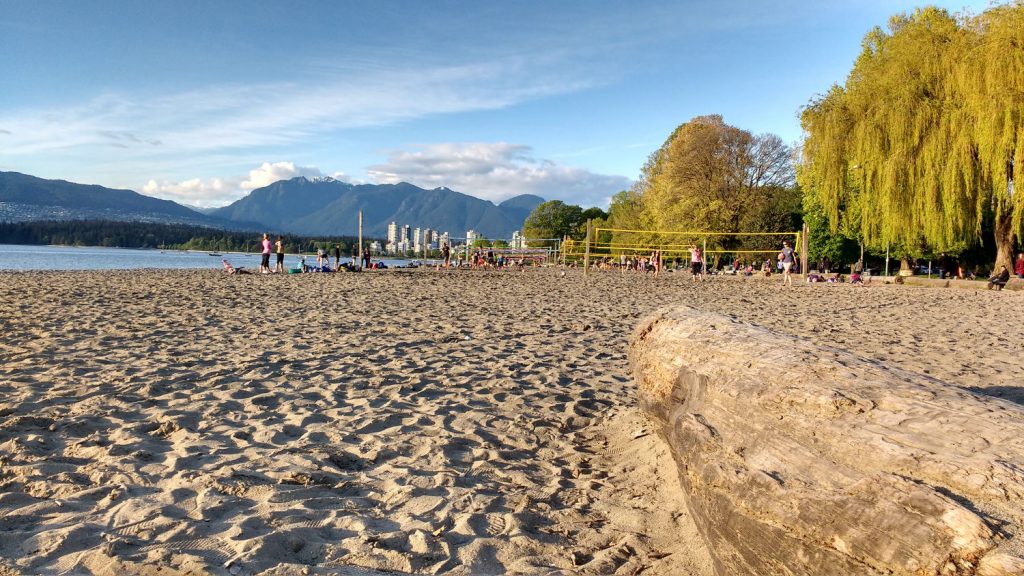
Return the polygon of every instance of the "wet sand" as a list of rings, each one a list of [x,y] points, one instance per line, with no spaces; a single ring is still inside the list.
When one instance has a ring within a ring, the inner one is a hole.
[[[232,277],[216,271],[1,273],[0,286],[0,574],[371,574],[383,572],[467,574],[711,574],[709,558],[680,496],[674,464],[637,409],[626,357],[628,337],[640,317],[666,303],[687,303],[1024,404],[1024,293],[952,290],[900,286],[796,285],[730,277],[695,285],[687,274],[666,274],[659,278],[603,272],[584,279],[579,270],[478,271],[391,270],[358,274]]]

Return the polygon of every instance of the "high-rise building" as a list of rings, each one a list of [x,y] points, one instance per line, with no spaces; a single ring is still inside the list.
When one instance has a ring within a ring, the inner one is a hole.
[[[394,252],[397,250],[398,236],[398,224],[393,220],[388,226],[387,231],[387,241],[386,248],[388,252]]]
[[[400,229],[400,233],[399,242],[408,245],[410,239],[411,227],[408,225],[403,225]]]
[[[424,254],[432,249],[433,249],[432,238],[434,231],[429,228],[425,228],[423,232],[423,236],[422,247]]]
[[[466,233],[466,242],[467,246],[472,247],[472,246],[478,235],[474,230],[468,230]]]
[[[525,238],[521,235],[520,231],[517,230],[512,233],[512,237],[510,247],[514,249],[522,249],[527,248]]]
[[[417,253],[421,251],[421,242],[422,238],[421,233],[421,228],[416,227],[413,232],[412,245],[413,243],[413,251]]]

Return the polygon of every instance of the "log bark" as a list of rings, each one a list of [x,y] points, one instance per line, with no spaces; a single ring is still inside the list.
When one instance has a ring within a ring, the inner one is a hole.
[[[684,497],[714,557],[719,575],[912,575],[989,576],[1024,575],[1022,532],[1024,509],[1024,406],[975,394],[938,380],[741,323],[727,317],[684,307],[668,308],[642,321],[632,337],[630,357],[642,407],[672,451],[685,491]]]

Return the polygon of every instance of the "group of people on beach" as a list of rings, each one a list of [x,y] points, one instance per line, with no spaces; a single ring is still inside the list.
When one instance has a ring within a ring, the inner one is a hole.
[[[369,245],[365,247],[360,261],[358,246],[354,246],[350,263],[342,263],[341,244],[335,244],[333,248],[334,263],[332,267],[329,251],[321,247],[317,249],[316,258],[316,266],[306,264],[306,256],[301,256],[298,271],[303,272],[335,272],[345,269],[353,270],[359,267],[360,263],[364,269],[373,268],[372,255]],[[287,272],[284,266],[285,253],[283,236],[278,235],[276,241],[272,242],[268,233],[264,233],[261,242],[261,259],[259,269],[260,274],[281,273]],[[225,258],[224,265],[226,270],[230,273],[248,273],[244,268],[231,266]],[[275,267],[271,268],[271,255],[276,255]]]
[[[798,267],[797,254],[789,241],[784,241],[781,249],[776,258],[776,271],[783,274],[783,284],[792,285],[792,274]],[[738,259],[733,262],[733,273],[751,277],[755,271],[754,261],[746,262]],[[771,276],[773,267],[771,259],[765,259],[759,266],[761,273],[766,277]],[[691,245],[691,260],[696,260],[700,255],[700,248]],[[696,261],[703,262],[701,259]]]
[[[662,271],[664,265],[661,250],[653,250],[649,256],[627,255],[624,253],[620,255],[619,268],[623,273],[628,272],[646,273],[651,272],[657,275]]]
[[[665,264],[661,250],[657,249],[651,252],[650,256],[620,254],[618,264],[610,259],[599,261],[596,266],[600,269],[613,269],[617,267],[622,273],[631,272],[643,273],[652,272],[656,277],[664,268]],[[778,271],[783,274],[785,284],[793,284],[791,275],[797,267],[797,255],[790,242],[785,241],[777,257]],[[694,282],[703,281],[708,273],[708,265],[705,258],[704,250],[699,246],[691,244],[687,248],[690,254],[689,268]],[[749,276],[753,274],[754,270],[753,264],[748,264],[737,259],[734,263],[733,272]],[[771,275],[772,271],[771,260],[766,259],[759,267],[766,277]],[[680,260],[676,258],[673,263],[672,268],[678,270],[681,266]]]

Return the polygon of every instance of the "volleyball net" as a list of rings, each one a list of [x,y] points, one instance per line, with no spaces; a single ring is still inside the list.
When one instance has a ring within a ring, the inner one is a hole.
[[[566,240],[562,245],[561,257],[564,263],[578,262],[588,267],[591,261],[610,261],[614,264],[628,258],[651,256],[655,252],[659,252],[663,262],[675,260],[690,261],[692,248],[700,248],[707,266],[717,266],[721,263],[731,263],[735,260],[754,261],[773,260],[786,240],[799,252],[806,234],[800,231],[770,232],[732,232],[648,230],[590,227],[585,239],[580,241]]]

